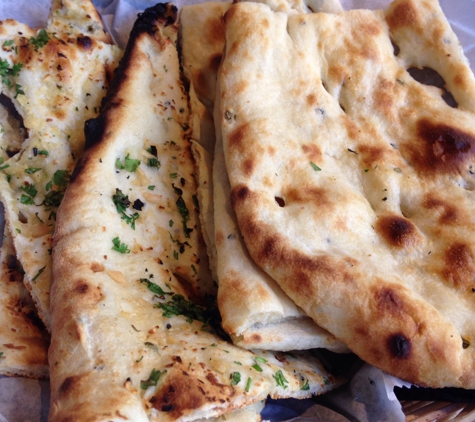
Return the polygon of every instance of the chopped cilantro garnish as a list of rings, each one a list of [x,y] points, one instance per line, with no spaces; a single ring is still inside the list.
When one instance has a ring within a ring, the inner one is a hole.
[[[118,252],[123,254],[130,253],[130,251],[127,246],[126,244],[120,242],[120,241],[119,237],[115,237],[112,241],[114,246],[113,245],[112,250],[114,250]]]
[[[261,367],[256,363],[257,364],[252,365],[252,369],[253,367],[256,371],[261,372],[263,371]]]
[[[249,392],[252,382],[252,378],[249,377],[247,381],[245,391],[248,392]]]
[[[38,272],[33,278],[32,281],[36,281],[39,276],[43,273],[46,267],[47,266],[45,266],[41,268]]]
[[[179,258],[179,255],[177,251],[173,251],[173,255],[176,260],[180,259]]]
[[[2,78],[2,83],[6,85],[8,88],[12,88],[12,81],[9,77],[14,77],[18,75],[22,67],[21,63],[14,64],[11,69],[7,60],[0,58],[0,75]],[[17,94],[25,94],[21,90],[21,86],[16,83],[16,88]]]
[[[176,202],[176,204],[180,213],[182,217],[183,228],[185,235],[185,237],[190,237],[190,233],[192,230],[187,227],[187,222],[189,221],[190,217],[189,212],[187,208],[184,200],[182,196],[183,192],[181,189],[176,187],[172,184],[172,188],[173,187],[175,192],[178,196],[178,198]]]
[[[22,90],[22,86],[18,84],[15,84],[15,94],[14,98],[15,98],[19,95],[25,95],[24,91]]]
[[[148,158],[147,165],[150,167],[160,168],[161,164],[159,160],[156,158]]]
[[[46,150],[40,150],[39,152],[38,150],[38,155],[40,155],[49,156],[49,152]]]
[[[234,361],[235,364],[242,366],[242,363],[238,361]]]
[[[261,357],[255,357],[255,359],[257,362],[266,363],[267,363],[267,360]]]
[[[4,164],[6,165],[0,166],[0,170],[3,170],[10,167],[10,165],[8,164]]]
[[[299,389],[301,390],[306,391],[310,389],[309,383],[308,380],[307,381],[306,379],[304,385]]]
[[[154,190],[155,189],[155,185],[150,185],[146,188],[149,190]]]
[[[144,381],[141,381],[140,384],[141,389],[145,390],[149,387],[152,386],[156,386],[161,376],[165,374],[167,372],[166,370],[162,371],[158,371],[154,368],[155,369],[152,369],[151,373],[148,379]]]
[[[120,170],[126,169],[124,170],[131,172],[136,172],[136,171],[139,166],[141,162],[139,159],[134,159],[130,158],[130,154],[128,153],[125,158],[124,163],[122,163],[118,157],[116,160],[115,167]]]
[[[241,380],[241,376],[239,372],[234,372],[230,375],[231,381],[231,385],[233,386],[239,384],[239,383]]]
[[[5,41],[2,45],[4,47],[8,47],[13,45],[14,44],[14,40],[9,40]]]
[[[64,196],[64,192],[60,191],[52,190],[46,194],[42,204],[40,205],[43,205],[47,207],[59,207]]]
[[[312,167],[315,171],[321,171],[321,168],[316,165],[315,163],[311,162],[310,163]]]
[[[23,194],[22,193],[20,200],[21,203],[27,205],[34,205],[34,199],[30,196]]]
[[[50,39],[49,35],[48,34],[44,28],[38,32],[36,39],[35,37],[31,37],[29,41],[32,46],[34,47],[35,51],[38,51],[38,49],[43,47],[47,44]]]
[[[70,177],[70,173],[66,170],[58,170],[54,173],[53,178],[53,183],[59,187],[66,187],[68,184]]]
[[[179,294],[175,294],[170,301],[163,303],[158,303],[154,306],[163,310],[163,316],[169,318],[173,316],[183,315],[187,318],[187,322],[191,323],[194,319],[207,324],[208,322],[205,316],[205,309],[184,298],[185,297]]]
[[[275,378],[277,385],[283,387],[285,390],[287,387],[288,382],[286,379],[283,374],[281,370],[278,370],[275,375],[272,376]]]
[[[140,278],[140,282],[142,283],[146,283],[149,290],[150,290],[154,293],[160,296],[168,295],[172,295],[175,293],[171,292],[166,292],[158,285],[145,278]]]
[[[26,170],[25,168],[25,173],[29,174],[33,174],[43,169],[41,168],[27,168]]]
[[[35,185],[22,185],[20,189],[22,190],[30,196],[33,197],[35,197],[37,193],[37,189],[36,189]]]
[[[178,176],[178,174],[176,173],[170,173],[169,176],[171,178],[177,178]]]
[[[169,220],[169,227],[173,227],[174,223],[173,220]]]
[[[135,212],[134,214],[130,215],[126,214],[126,209],[130,206],[131,202],[128,198],[128,196],[123,193],[120,189],[116,188],[116,193],[112,197],[113,203],[115,204],[117,212],[121,215],[121,219],[126,221],[127,224],[131,225],[131,228],[135,230],[135,221],[140,217],[139,213]]]

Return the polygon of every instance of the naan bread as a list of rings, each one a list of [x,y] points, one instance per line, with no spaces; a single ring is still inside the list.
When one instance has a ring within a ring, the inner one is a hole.
[[[23,283],[22,269],[16,258],[11,236],[6,232],[3,238],[3,242],[0,252],[0,260],[1,264],[0,275],[0,375],[21,376],[36,378],[48,378],[49,374],[47,355],[47,351],[49,343],[49,335],[38,318],[35,307]]]
[[[182,63],[184,71],[190,81],[190,101],[193,114],[193,136],[199,143],[193,145],[194,158],[198,165],[200,216],[213,274],[218,283],[218,303],[224,329],[231,337],[236,345],[249,349],[288,350],[301,350],[323,347],[340,352],[348,351],[347,347],[328,332],[315,324],[282,290],[273,279],[256,266],[247,253],[230,204],[230,190],[218,128],[216,145],[212,112],[216,95],[216,78],[225,42],[224,26],[222,18],[231,3],[205,3],[183,7],[180,15]],[[270,3],[271,9],[291,14],[309,11],[303,3],[292,4],[284,1]],[[342,9],[338,2],[334,2],[330,12]]]
[[[250,3],[235,4],[225,15],[226,49],[220,70],[221,108],[217,123],[222,130],[227,171],[231,182],[233,208],[250,255],[308,315],[350,347],[361,358],[391,374],[416,384],[437,387],[454,386],[475,389],[475,322],[473,315],[475,300],[474,164],[475,136],[475,81],[458,41],[436,1],[396,0],[387,10],[374,12],[358,10],[338,14],[286,15],[272,12],[267,6]],[[413,67],[433,67],[444,79],[447,87],[459,105],[455,109],[444,102],[442,89],[417,83],[406,69]]]
[[[212,417],[261,401],[267,397],[307,397],[334,387],[338,382],[324,370],[315,358],[298,353],[287,355],[262,352],[257,355],[229,344],[210,331],[205,310],[189,301],[186,289],[204,288],[206,281],[197,279],[207,274],[210,281],[206,260],[198,260],[199,250],[206,251],[199,244],[198,212],[193,200],[196,187],[190,149],[189,112],[176,49],[176,7],[159,3],[138,16],[126,50],[99,117],[86,125],[87,149],[78,165],[60,208],[54,238],[53,261],[54,280],[51,303],[53,328],[50,354],[52,402],[50,421],[106,421],[193,420]],[[118,207],[118,188],[129,198],[120,200],[124,207]],[[130,220],[136,212],[134,228]]]
[[[9,19],[0,26],[0,65],[2,69],[2,91],[11,101],[21,117],[27,134],[15,139],[2,140],[2,155],[3,161],[0,165],[0,199],[5,206],[8,231],[12,234],[16,251],[25,272],[24,281],[38,308],[39,314],[46,326],[50,329],[49,300],[51,277],[51,240],[57,208],[61,200],[74,166],[84,147],[84,120],[98,115],[100,103],[107,89],[109,76],[116,65],[121,52],[117,47],[110,45],[110,40],[94,7],[90,1],[54,1],[46,29],[34,30]]]

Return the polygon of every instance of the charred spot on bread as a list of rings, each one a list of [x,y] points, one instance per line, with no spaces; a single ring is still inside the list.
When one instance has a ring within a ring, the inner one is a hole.
[[[465,167],[468,161],[474,158],[475,154],[475,134],[469,133],[454,126],[434,121],[427,118],[422,118],[416,122],[416,133],[417,137],[412,145],[408,143],[401,144],[401,149],[404,156],[408,153],[410,160],[416,171],[429,175],[444,174],[461,174],[465,172]]]
[[[387,342],[387,346],[390,353],[392,357],[399,359],[407,359],[411,356],[412,346],[410,339],[401,333],[396,333],[388,337]]]
[[[419,235],[415,226],[411,221],[403,217],[396,215],[386,215],[378,217],[376,224],[376,230],[386,241],[390,245],[397,248],[406,248],[412,246],[417,243],[419,239]]]
[[[470,246],[462,241],[459,241],[452,244],[444,253],[444,260],[445,266],[442,272],[443,277],[453,286],[459,289],[468,290],[474,286],[475,274],[475,263],[474,254]]]

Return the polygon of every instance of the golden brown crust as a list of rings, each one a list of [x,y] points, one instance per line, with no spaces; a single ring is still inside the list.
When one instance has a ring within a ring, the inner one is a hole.
[[[253,258],[308,315],[346,344],[362,358],[392,374],[417,384],[435,387],[453,386],[473,388],[475,363],[473,311],[475,234],[473,230],[473,156],[475,129],[473,122],[475,81],[459,45],[436,1],[423,2],[396,0],[386,12],[351,11],[338,15],[285,16],[272,13],[268,8],[247,3],[235,4],[225,16],[227,45],[221,71],[221,99],[220,118],[234,209],[248,250]],[[458,105],[456,109],[444,102],[442,89],[418,83],[406,69],[412,66],[433,68],[442,76]]]

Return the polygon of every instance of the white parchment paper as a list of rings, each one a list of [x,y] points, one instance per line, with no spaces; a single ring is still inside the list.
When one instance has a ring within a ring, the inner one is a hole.
[[[288,420],[338,422],[351,420],[362,422],[403,422],[405,418],[392,391],[393,387],[408,384],[382,373],[375,368],[366,364],[342,390],[328,394],[327,406],[346,415],[348,419],[331,411],[327,411],[319,405],[312,407],[304,402],[289,401],[284,403],[274,402],[265,409],[265,415],[275,421],[282,421],[288,413],[281,411],[286,407],[290,413],[301,415]],[[0,376],[0,422],[46,422],[49,409],[49,382],[41,381],[20,378],[12,378]],[[118,45],[125,46],[130,31],[138,13],[146,8],[155,4],[158,0],[93,0],[113,38]],[[475,0],[438,0],[459,39],[470,62],[472,71],[475,71]],[[42,27],[47,19],[51,2],[47,0],[0,0],[0,20],[11,18],[27,24],[32,27]],[[377,9],[387,7],[391,0],[340,0],[345,10],[356,8]],[[175,4],[180,7],[186,4],[205,2],[207,0],[175,0]],[[0,211],[0,229],[3,223],[3,213]]]

